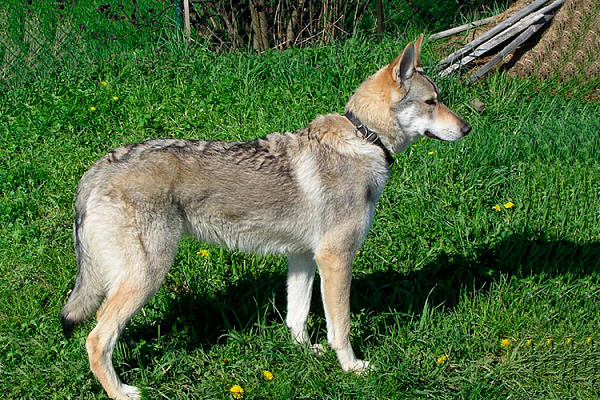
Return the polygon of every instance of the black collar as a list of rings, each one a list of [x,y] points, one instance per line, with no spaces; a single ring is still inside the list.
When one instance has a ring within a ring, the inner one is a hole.
[[[368,142],[372,143],[380,147],[383,151],[388,165],[392,165],[394,163],[394,159],[389,151],[382,142],[377,133],[371,130],[362,123],[352,112],[349,111],[344,114],[346,118],[350,120],[354,124],[356,128]]]

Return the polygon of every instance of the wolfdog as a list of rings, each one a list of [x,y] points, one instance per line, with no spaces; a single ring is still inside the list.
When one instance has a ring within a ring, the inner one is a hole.
[[[360,372],[369,368],[368,362],[357,359],[349,341],[350,327],[349,302],[352,262],[371,225],[375,206],[389,177],[392,154],[400,152],[421,136],[446,141],[455,141],[467,134],[471,127],[441,103],[439,89],[418,65],[423,35],[414,43],[409,43],[399,56],[360,85],[345,107],[345,115],[331,114],[316,117],[306,128],[284,134],[274,133],[250,142],[197,141],[174,139],[153,139],[113,150],[96,162],[81,178],[75,202],[74,242],[77,261],[77,274],[73,290],[59,317],[67,338],[76,325],[96,312],[97,324],[87,338],[86,345],[91,369],[109,396],[115,399],[139,399],[140,391],[121,382],[111,360],[116,341],[128,322],[158,290],[174,260],[180,238],[186,233],[206,242],[244,251],[286,254],[290,262],[287,277],[287,325],[295,343],[310,346],[307,324],[314,275],[318,267],[329,345],[335,351],[342,370]]]

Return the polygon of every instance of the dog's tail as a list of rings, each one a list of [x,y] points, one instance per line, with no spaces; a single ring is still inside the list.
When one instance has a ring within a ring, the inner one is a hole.
[[[76,325],[88,318],[97,310],[105,296],[105,292],[99,278],[95,273],[92,267],[90,258],[86,250],[85,242],[82,227],[85,211],[81,212],[77,210],[75,219],[73,237],[77,263],[77,274],[75,284],[66,304],[60,312],[60,319],[63,331],[66,337],[70,337]]]

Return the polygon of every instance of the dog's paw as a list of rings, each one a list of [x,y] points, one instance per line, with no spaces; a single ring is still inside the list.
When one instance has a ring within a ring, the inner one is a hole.
[[[141,394],[140,390],[136,387],[123,384],[122,383],[121,389],[121,393],[113,398],[116,400],[140,400],[141,398]]]
[[[319,344],[310,344],[310,351],[314,354],[318,356],[320,356],[324,354],[325,350],[323,345]]]
[[[367,361],[357,359],[353,365],[349,367],[347,371],[357,373],[355,374],[361,375],[365,375],[372,371],[375,368]]]

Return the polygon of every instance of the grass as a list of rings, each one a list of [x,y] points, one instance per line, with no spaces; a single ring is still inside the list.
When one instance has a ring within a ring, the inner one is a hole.
[[[372,361],[377,371],[365,377],[342,373],[331,351],[319,358],[293,346],[285,327],[285,259],[278,256],[260,257],[219,249],[186,239],[164,286],[127,328],[115,351],[114,363],[124,382],[142,387],[147,398],[230,398],[229,388],[241,384],[247,398],[438,398],[599,398],[600,254],[600,139],[599,104],[582,100],[589,88],[493,75],[470,89],[454,78],[438,81],[447,104],[473,125],[472,135],[453,145],[424,139],[396,157],[397,163],[377,209],[374,224],[354,264],[352,341],[360,355]],[[74,281],[75,263],[71,242],[72,206],[79,177],[95,160],[111,148],[151,137],[171,137],[238,140],[304,127],[317,113],[340,112],[357,84],[400,52],[407,39],[374,44],[357,38],[340,45],[263,54],[214,54],[200,47],[191,50],[173,47],[113,53],[57,75],[39,76],[20,86],[5,84],[0,96],[0,388],[5,398],[106,398],[88,367],[83,341],[94,323],[86,322],[69,342],[62,337],[57,316]],[[316,292],[309,323],[313,341],[326,344],[324,313]],[[474,113],[466,104],[474,96],[488,105],[484,114]],[[428,44],[423,55],[426,65],[440,58]],[[263,370],[273,372],[273,380],[264,380]]]

